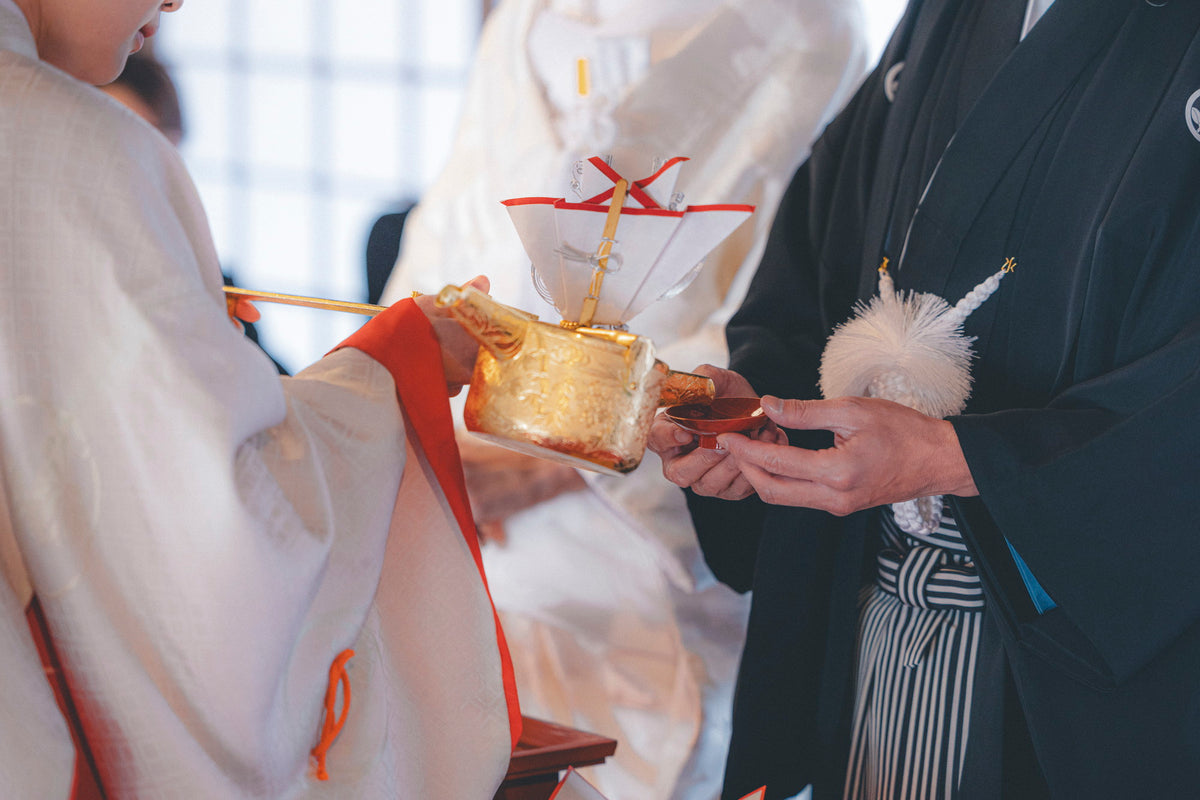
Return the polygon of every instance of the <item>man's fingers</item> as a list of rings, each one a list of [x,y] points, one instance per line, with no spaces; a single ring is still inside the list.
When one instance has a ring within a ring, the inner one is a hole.
[[[711,449],[698,448],[678,455],[667,454],[663,461],[663,473],[666,478],[677,485],[688,488],[703,496],[734,500],[749,496],[754,491],[741,475],[737,464],[722,451]]]
[[[861,399],[851,397],[828,400],[805,400],[783,399],[768,395],[762,398],[762,406],[768,417],[782,427],[798,430],[826,430],[838,432],[854,428],[862,419]]]
[[[770,504],[809,508],[825,511],[842,516],[856,509],[843,494],[817,482],[793,479],[768,472],[753,464],[741,464],[741,474],[763,501]]]
[[[663,472],[666,478],[677,485],[685,487],[692,487],[711,470],[722,465],[727,455],[722,451],[698,448],[689,452],[664,461]]]
[[[651,425],[647,443],[648,448],[655,453],[661,455],[672,449],[689,445],[694,441],[693,435],[685,431],[661,414]]]
[[[724,457],[692,484],[692,490],[698,494],[705,496],[716,497],[728,500],[736,500],[749,496],[754,490],[742,474],[740,469],[732,459]]]
[[[718,439],[722,447],[727,450],[740,467],[753,466],[765,472],[790,478],[827,483],[837,470],[836,458],[830,455],[836,451],[806,449],[797,447],[783,446],[772,441],[760,441],[736,434],[723,434]]]

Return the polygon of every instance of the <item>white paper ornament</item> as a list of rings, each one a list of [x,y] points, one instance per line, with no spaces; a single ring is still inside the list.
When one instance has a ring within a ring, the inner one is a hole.
[[[743,204],[686,205],[674,186],[687,157],[667,158],[649,177],[626,182],[628,193],[620,205],[620,216],[605,267],[601,292],[585,324],[621,328],[650,304],[682,289],[695,277],[702,260],[753,213],[755,206]],[[605,240],[604,232],[616,185],[625,178],[599,156],[581,160],[573,191],[583,199],[576,203],[563,197],[525,197],[503,200],[532,265],[535,286],[566,321],[580,321],[595,277],[598,246]]]

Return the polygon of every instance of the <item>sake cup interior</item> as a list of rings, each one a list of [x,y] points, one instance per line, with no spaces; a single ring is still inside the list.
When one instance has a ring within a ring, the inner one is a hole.
[[[718,434],[730,432],[748,432],[762,427],[768,420],[757,397],[722,397],[709,402],[672,406],[666,409],[664,413],[675,424],[698,437],[700,447],[713,450],[718,447],[716,438]]]

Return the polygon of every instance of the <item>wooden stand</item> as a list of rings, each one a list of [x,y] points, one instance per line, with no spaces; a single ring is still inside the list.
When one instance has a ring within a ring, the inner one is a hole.
[[[617,742],[613,739],[524,716],[522,735],[513,754],[505,779],[493,800],[547,800],[561,779],[561,773],[569,767],[583,767],[602,763],[615,752]]]

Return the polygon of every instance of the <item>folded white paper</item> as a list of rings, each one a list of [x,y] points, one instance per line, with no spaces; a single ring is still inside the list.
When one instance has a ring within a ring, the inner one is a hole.
[[[694,276],[704,257],[753,213],[755,206],[742,204],[685,206],[674,188],[685,157],[671,158],[650,176],[629,183],[606,262],[599,255],[615,185],[623,178],[599,156],[583,161],[576,179],[581,202],[572,202],[563,197],[528,197],[503,200],[534,269],[535,280],[564,319],[578,322],[598,268],[604,270],[596,308],[588,324],[622,326],[656,300],[681,290]]]

